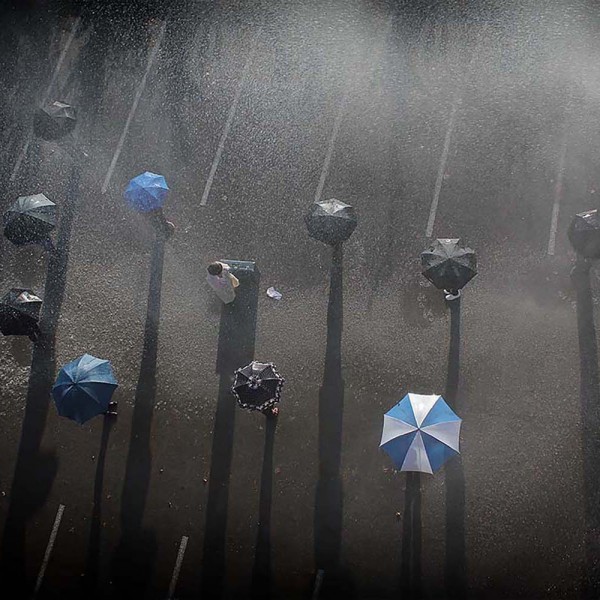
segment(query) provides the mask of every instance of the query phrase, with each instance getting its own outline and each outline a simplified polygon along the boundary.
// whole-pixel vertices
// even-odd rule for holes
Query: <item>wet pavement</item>
[[[52,259],[38,247],[17,248],[1,238],[1,290],[25,284],[44,297],[44,341],[33,347],[28,338],[0,338],[0,515],[2,580],[16,585],[12,597],[66,598],[310,598],[319,568],[324,570],[320,598],[566,598],[586,590],[586,491],[593,482],[581,440],[587,413],[581,409],[576,295],[569,277],[574,258],[565,233],[573,213],[598,206],[598,9],[576,1],[542,9],[537,3],[406,3],[363,1],[144,4],[89,3],[86,10],[38,3],[4,10],[0,63],[8,83],[1,92],[3,207],[20,195],[42,192],[59,205],[58,252]],[[461,296],[460,364],[455,406],[462,419],[461,462],[433,476],[401,474],[378,448],[384,413],[407,392],[455,394],[448,374],[451,314],[441,294],[420,275],[420,254],[428,245],[432,237],[460,237],[478,253],[479,273]],[[86,352],[110,360],[119,381],[117,419],[109,423],[99,417],[81,426],[59,417],[48,393],[60,366]],[[228,390],[235,368],[252,360],[273,361],[286,379],[278,422],[238,409]],[[171,189],[164,211],[178,231],[163,245],[143,217],[130,211],[121,196],[130,178],[146,170],[164,175]],[[360,223],[340,255],[308,236],[303,219],[313,200],[334,197],[355,207]],[[78,107],[77,141],[91,156],[83,161],[67,145],[38,141],[30,135],[31,112],[45,98],[66,100]],[[205,265],[215,259],[253,260],[261,275],[246,279],[233,306],[224,309],[205,282]],[[600,281],[593,267],[590,275],[596,313]],[[278,302],[265,294],[272,285],[284,295]]]

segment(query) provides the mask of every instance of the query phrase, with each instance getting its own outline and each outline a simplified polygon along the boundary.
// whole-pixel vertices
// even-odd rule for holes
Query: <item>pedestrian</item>
[[[261,409],[262,414],[263,414],[267,417],[277,417],[279,414],[279,407],[275,405],[265,408]]]
[[[239,281],[230,271],[230,265],[217,261],[208,265],[207,269],[208,273],[206,279],[209,284],[223,303],[228,304],[234,301],[235,297],[235,290],[239,285]]]
[[[268,418],[276,418],[279,414],[279,403],[281,396],[281,390],[285,380],[277,371],[273,362],[264,363],[253,361],[248,365],[236,370],[232,391],[240,407],[248,410],[259,411]]]
[[[108,408],[103,414],[108,416],[111,417],[116,417],[117,415],[117,402],[115,401],[110,401],[108,404]]]
[[[156,209],[146,213],[148,216],[152,225],[158,234],[162,236],[165,239],[169,239],[175,231],[175,225],[170,221],[165,218],[162,208]]]
[[[31,326],[28,336],[31,341],[35,343],[40,339],[41,335],[41,331],[37,322]]]

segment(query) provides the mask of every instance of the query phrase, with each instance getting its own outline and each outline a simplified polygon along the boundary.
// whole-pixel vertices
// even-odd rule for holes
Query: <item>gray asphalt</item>
[[[132,2],[129,14],[90,9],[81,19],[49,97],[72,102],[80,111],[76,140],[89,151],[77,192],[67,192],[73,161],[67,146],[33,140],[14,181],[9,181],[28,134],[32,112],[43,97],[76,19],[75,9],[38,4],[4,11],[0,61],[8,83],[1,93],[3,207],[24,194],[43,192],[61,209],[61,252],[51,261],[41,248],[16,248],[2,237],[0,291],[23,284],[50,300],[44,319],[51,335],[34,351],[28,338],[0,338],[0,520],[4,576],[14,578],[14,597],[31,597],[60,505],[65,507],[38,598],[167,598],[182,537],[188,538],[174,598],[310,598],[318,569],[326,563],[321,597],[387,598],[406,597],[448,598],[448,541],[446,491],[450,481],[444,472],[419,478],[418,522],[407,521],[407,479],[378,448],[384,413],[407,392],[445,393],[451,316],[441,294],[421,276],[419,256],[431,240],[426,233],[451,115],[456,105],[432,237],[459,237],[478,253],[479,273],[463,292],[458,412],[463,419],[461,445],[464,492],[465,585],[454,598],[573,598],[584,590],[586,521],[576,302],[569,275],[575,256],[565,236],[571,216],[598,205],[598,9],[575,0],[544,8],[537,3],[409,3],[331,2],[171,3],[156,9]],[[344,247],[341,379],[324,380],[332,249],[308,237],[303,220],[323,180],[321,199],[336,198],[357,208],[359,226]],[[111,360],[118,379],[118,417],[108,430],[100,416],[81,427],[58,416],[48,391],[59,366],[86,352]],[[277,425],[236,408],[225,387],[236,358],[274,361],[286,380]],[[178,228],[163,248],[147,221],[128,210],[121,195],[129,179],[147,169],[165,175],[171,191],[163,212]],[[248,281],[237,312],[225,314],[204,279],[206,263],[216,259],[254,260],[261,273],[257,289]],[[341,438],[341,465],[327,481],[329,462],[319,457],[319,428]],[[205,205],[201,201],[241,78],[243,82]],[[105,194],[101,191],[138,90],[142,92]],[[548,254],[554,204],[559,208],[553,254]],[[165,22],[164,34],[141,91],[149,57]],[[284,294],[280,302],[265,295],[269,285]],[[342,398],[344,413],[322,411]],[[591,269],[596,311],[600,283]],[[336,453],[335,439],[325,437],[325,447]]]

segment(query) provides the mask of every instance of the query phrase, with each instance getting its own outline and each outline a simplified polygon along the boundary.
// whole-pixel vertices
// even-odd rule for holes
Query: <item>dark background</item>
[[[0,516],[3,574],[25,598],[33,590],[59,504],[66,506],[39,598],[166,598],[181,537],[189,537],[175,597],[310,598],[317,569],[326,562],[323,597],[447,597],[446,476],[422,476],[416,491],[378,448],[384,413],[407,392],[444,393],[451,319],[442,295],[420,275],[419,254],[431,241],[425,234],[450,116],[456,110],[433,237],[459,237],[478,252],[479,272],[462,297],[459,404],[464,482],[464,539],[467,593],[476,598],[561,598],[578,596],[586,569],[582,429],[575,296],[569,277],[574,255],[565,236],[572,214],[597,206],[600,110],[600,9],[592,2],[391,2],[340,0],[245,2],[51,2],[4,2],[0,22],[0,98],[2,207],[22,195],[44,192],[60,206],[59,253],[53,260],[39,248],[17,248],[1,238],[1,291],[24,284],[45,297],[45,341],[33,350],[28,338],[0,338]],[[100,416],[82,427],[58,417],[48,394],[59,366],[86,352],[111,360],[118,379],[119,417],[108,429]],[[356,207],[359,225],[333,267],[330,249],[308,237],[303,218],[316,192],[341,103],[344,110],[321,198],[337,198]],[[79,122],[75,137],[91,156],[78,170],[67,146],[33,140],[15,178],[10,177],[62,51],[76,23],[78,28],[48,96],[77,106]],[[227,390],[233,369],[254,358],[274,362],[286,380],[277,427],[260,416],[238,410]],[[163,246],[147,221],[127,209],[121,194],[130,178],[147,169],[165,175],[171,190],[164,212],[178,227],[175,236]],[[224,312],[204,280],[206,263],[221,258],[256,260],[261,280],[248,281],[232,312]],[[107,191],[101,187],[163,23],[167,25]],[[206,206],[200,200],[248,57],[244,84]],[[407,586],[407,532],[418,533],[410,573],[420,581]],[[548,253],[555,199],[560,203],[554,255]],[[269,285],[283,293],[280,303],[266,296]],[[343,342],[336,352],[343,301]],[[591,269],[592,291],[597,298],[598,275]],[[418,512],[404,505],[407,492]]]

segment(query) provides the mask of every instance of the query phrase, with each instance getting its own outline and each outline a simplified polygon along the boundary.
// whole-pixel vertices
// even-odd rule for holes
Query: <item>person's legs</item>
[[[50,252],[54,252],[56,249],[52,240],[49,236],[48,238],[44,239],[40,244],[45,250]]]
[[[260,410],[265,416],[270,417],[277,417],[279,413],[279,409],[277,405],[276,404],[264,409]]]
[[[29,332],[28,336],[31,341],[35,343],[36,342],[37,342],[40,336],[41,332],[38,325],[36,323],[31,329]]]
[[[175,225],[171,222],[166,220],[162,208],[157,209],[147,213],[152,224],[156,231],[167,239],[171,237],[175,230]]]
[[[174,234],[175,230],[175,226],[172,222],[165,219],[163,228],[164,230],[164,234],[167,239],[171,237]]]

